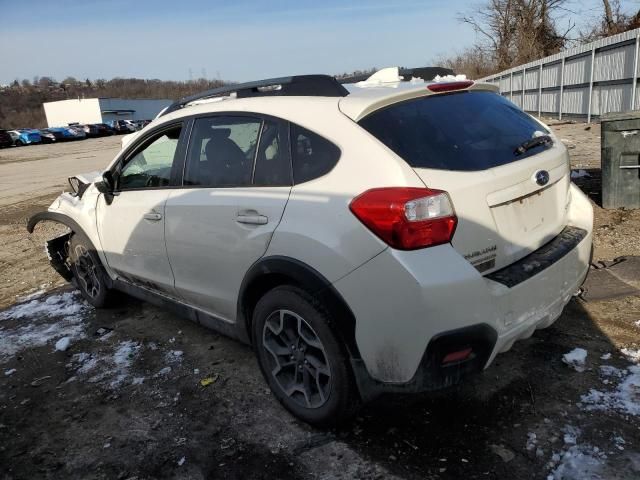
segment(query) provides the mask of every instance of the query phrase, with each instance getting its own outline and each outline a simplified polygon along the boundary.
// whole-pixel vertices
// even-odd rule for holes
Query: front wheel
[[[253,315],[253,327],[254,343],[260,368],[273,393],[286,409],[305,422],[323,427],[334,426],[349,418],[359,406],[359,399],[346,351],[333,329],[334,318],[304,290],[290,286],[280,286],[270,291],[259,300]]]
[[[24,146],[26,144],[21,140],[16,140],[15,142],[15,146],[18,147]]]
[[[102,308],[108,306],[113,296],[113,292],[107,287],[107,275],[103,267],[97,254],[93,249],[90,243],[84,240],[76,234],[73,234],[69,242],[69,254],[70,268],[73,275],[74,284],[80,291],[83,297],[92,305],[97,308]]]

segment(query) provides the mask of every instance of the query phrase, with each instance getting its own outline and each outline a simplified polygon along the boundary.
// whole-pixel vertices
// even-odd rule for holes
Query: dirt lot
[[[125,298],[116,310],[96,311],[85,305],[49,268],[41,246],[54,227],[41,228],[32,239],[23,230],[27,216],[48,204],[70,174],[100,168],[114,154],[119,138],[0,151],[0,308],[8,308],[0,314],[0,478],[205,478],[242,479],[424,478],[640,479],[640,367],[633,363],[640,361],[640,299],[636,296],[598,302],[572,301],[556,324],[515,345],[486,372],[464,385],[433,395],[383,398],[366,407],[352,423],[337,431],[318,431],[290,417],[269,394],[250,349],[159,309]],[[564,124],[553,127],[571,149],[573,167],[586,172],[576,180],[596,202],[595,260],[609,260],[622,255],[640,255],[640,211],[605,211],[598,207],[599,163],[599,125],[586,129],[585,124]],[[564,364],[563,355],[579,347],[587,351],[584,367]],[[73,339],[68,351],[56,351],[53,345],[63,336]],[[37,172],[37,180],[30,181],[28,172]]]

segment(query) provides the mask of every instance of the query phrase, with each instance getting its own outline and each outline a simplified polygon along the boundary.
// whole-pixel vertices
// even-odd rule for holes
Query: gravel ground
[[[573,299],[556,324],[515,345],[482,374],[460,386],[436,394],[382,398],[365,408],[353,422],[338,430],[321,431],[300,423],[285,412],[269,393],[250,349],[167,312],[125,297],[114,310],[93,311],[53,274],[42,251],[42,241],[53,233],[52,227],[41,228],[33,239],[24,231],[25,218],[52,200],[51,194],[69,174],[56,167],[79,155],[59,147],[111,152],[116,147],[89,140],[75,144],[40,147],[42,154],[26,148],[0,151],[0,166],[39,162],[28,155],[45,155],[52,164],[48,187],[0,199],[0,308],[7,307],[0,315],[0,479],[43,478],[217,478],[240,479],[429,478],[640,479],[640,377],[640,342],[640,301],[635,297],[588,303]],[[586,129],[584,124],[561,124],[553,127],[570,147],[574,168],[587,170],[591,176],[576,179],[596,203],[595,260],[607,260],[622,255],[638,255],[638,211],[605,211],[598,207],[599,125]],[[95,169],[96,158],[77,160],[79,172]],[[56,350],[55,344],[62,337],[70,338],[68,349]]]

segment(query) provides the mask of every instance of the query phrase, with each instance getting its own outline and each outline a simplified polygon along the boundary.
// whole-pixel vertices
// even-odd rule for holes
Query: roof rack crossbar
[[[242,98],[266,96],[311,96],[342,97],[348,95],[349,91],[333,77],[328,75],[301,75],[268,79],[225,86],[205,91],[180,99],[169,106],[161,115],[165,115],[174,111],[178,110],[195,101],[224,96],[235,93],[238,98]]]

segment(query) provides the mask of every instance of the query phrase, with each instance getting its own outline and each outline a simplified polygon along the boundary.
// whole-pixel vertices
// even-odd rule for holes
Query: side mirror
[[[109,192],[113,192],[115,188],[115,182],[113,174],[111,171],[105,171],[102,176],[103,182],[109,191]]]
[[[102,181],[100,181],[95,183],[96,189],[105,196],[105,200],[107,204],[111,204],[113,200],[114,195],[113,194],[115,183],[113,175],[110,171],[105,171],[102,176]]]

